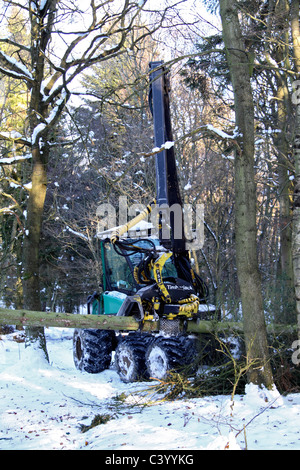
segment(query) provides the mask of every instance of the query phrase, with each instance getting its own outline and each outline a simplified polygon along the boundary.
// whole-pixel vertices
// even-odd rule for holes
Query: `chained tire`
[[[149,379],[149,376],[145,361],[145,354],[149,345],[153,340],[153,336],[145,334],[133,333],[124,338],[119,344],[116,349],[115,356],[115,366],[118,374],[121,380],[126,383],[134,382],[140,380],[145,380]]]
[[[110,364],[111,364],[112,354],[116,341],[115,332],[111,331],[91,329],[75,329],[73,337],[73,356],[75,367],[78,369],[92,374],[99,373],[109,368]]]
[[[184,336],[172,337],[167,338],[162,336],[157,338],[148,346],[145,357],[148,374],[150,378],[162,380],[166,378],[169,372],[174,370],[179,372],[188,366],[192,368],[192,364],[197,354],[197,342]]]

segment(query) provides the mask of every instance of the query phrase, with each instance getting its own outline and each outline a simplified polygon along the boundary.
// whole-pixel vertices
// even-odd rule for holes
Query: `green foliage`
[[[211,87],[214,82],[214,93],[220,95],[226,90],[231,82],[226,57],[223,40],[221,34],[216,34],[199,39],[195,46],[195,57],[189,59],[181,72],[186,84],[193,89],[198,89],[204,99],[207,99],[208,93],[212,92]]]

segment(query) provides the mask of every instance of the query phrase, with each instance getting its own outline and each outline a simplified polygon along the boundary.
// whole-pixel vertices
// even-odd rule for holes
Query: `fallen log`
[[[23,309],[19,310],[0,308],[0,325],[7,325],[24,326],[35,327],[40,326],[49,327],[80,328],[90,328],[112,330],[137,330],[139,326],[138,322],[132,317],[119,317],[115,315],[85,315],[66,313],[49,312],[31,311]],[[157,326],[154,324],[148,327],[150,331],[156,330]]]
[[[132,317],[128,317],[112,315],[86,315],[66,313],[32,311],[23,309],[17,310],[4,308],[0,308],[0,325],[8,325],[36,327],[54,327],[86,329],[90,328],[97,329],[127,331],[136,331],[141,328],[141,324]],[[229,332],[243,333],[243,323],[241,322],[198,320],[199,321],[188,321],[182,325],[184,330],[188,333],[215,333],[213,334]],[[284,332],[287,333],[297,333],[297,325],[268,325],[267,329],[269,333],[279,334]],[[159,321],[145,321],[142,326],[143,331],[155,332],[159,331]]]

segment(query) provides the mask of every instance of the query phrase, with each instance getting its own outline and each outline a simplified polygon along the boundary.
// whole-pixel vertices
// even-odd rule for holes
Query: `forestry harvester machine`
[[[173,145],[163,145],[173,141],[170,118],[168,80],[163,62],[150,62],[150,81],[149,104],[153,116],[154,128],[155,146],[161,150],[156,154],[156,199],[143,211],[125,225],[112,230],[109,236],[100,238],[103,272],[102,292],[91,295],[88,299],[88,313],[105,315],[132,316],[139,324],[139,330],[132,332],[124,331],[118,332],[100,329],[78,329],[74,330],[73,347],[74,362],[77,368],[92,373],[98,373],[110,367],[113,350],[116,370],[123,381],[128,382],[150,377],[161,379],[165,377],[169,370],[192,364],[199,351],[199,342],[197,337],[186,333],[187,322],[197,322],[199,318],[199,306],[207,303],[208,291],[206,284],[193,270],[185,240],[183,217],[180,222],[176,221],[174,212],[169,214],[170,236],[164,239],[162,231],[163,211],[159,209],[176,205],[183,207],[180,193]],[[127,233],[152,211],[153,204],[158,210],[158,237],[142,237],[132,239]],[[143,325],[146,320],[159,321],[159,331],[154,334],[143,330]],[[181,237],[174,237],[175,223],[181,223]]]

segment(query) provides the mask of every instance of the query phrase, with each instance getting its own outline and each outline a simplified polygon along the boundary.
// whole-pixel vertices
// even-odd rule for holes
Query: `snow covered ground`
[[[158,400],[147,404],[152,397],[149,393],[146,400],[140,391],[149,389],[150,382],[130,384],[122,383],[113,368],[97,375],[82,373],[74,368],[72,353],[72,329],[47,328],[46,332],[50,364],[45,363],[36,352],[24,347],[24,343],[15,341],[15,333],[1,336],[0,343],[0,450],[106,450],[108,455],[129,455],[139,450],[157,451],[153,460],[165,450],[191,455],[198,450],[209,449],[290,450],[300,449],[300,394],[293,394],[283,397],[276,392],[265,394],[252,385],[246,387],[245,395],[236,395],[232,403],[230,396],[220,396],[162,402]],[[113,418],[83,433],[81,425],[89,426],[96,415],[108,415]]]

